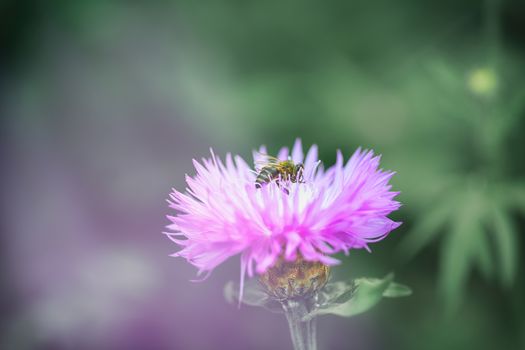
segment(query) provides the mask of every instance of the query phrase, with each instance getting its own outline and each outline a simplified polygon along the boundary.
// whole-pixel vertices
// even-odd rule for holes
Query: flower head
[[[350,249],[369,249],[368,244],[382,240],[392,230],[401,224],[386,217],[393,211],[399,209],[400,203],[392,199],[399,193],[391,191],[389,180],[395,173],[379,169],[380,156],[374,156],[372,151],[358,149],[345,164],[341,152],[337,152],[336,164],[325,170],[318,160],[317,146],[312,146],[304,158],[301,142],[297,139],[290,156],[287,148],[281,149],[277,158],[303,164],[301,181],[280,178],[261,186],[255,186],[260,166],[255,171],[240,157],[227,154],[224,162],[212,153],[210,159],[194,162],[197,174],[193,177],[186,176],[188,187],[185,194],[174,189],[168,201],[171,207],[178,212],[175,216],[168,216],[171,222],[165,234],[183,249],[172,255],[183,257],[199,269],[199,274],[207,273],[232,256],[240,254],[241,266],[241,284],[246,273],[252,277],[255,272],[262,274],[275,264],[280,257],[292,262],[300,255],[305,261],[318,261],[327,265],[334,265],[340,261],[330,256],[341,251],[347,254]],[[265,147],[254,153],[255,164],[261,164],[261,154],[266,154]]]

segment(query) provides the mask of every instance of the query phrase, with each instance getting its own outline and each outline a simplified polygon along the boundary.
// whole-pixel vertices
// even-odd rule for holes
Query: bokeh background
[[[300,137],[305,145],[318,144],[325,166],[333,164],[337,147],[348,157],[359,145],[383,154],[383,167],[398,171],[393,181],[404,207],[392,217],[405,223],[385,240],[373,246],[373,252],[355,251],[333,270],[334,279],[384,275],[395,270],[397,280],[414,288],[411,298],[386,300],[367,314],[346,320],[328,316],[319,319],[320,349],[525,349],[525,283],[523,266],[525,217],[525,3],[517,0],[449,0],[255,1],[54,1],[0,1],[1,231],[0,348],[10,349],[291,349],[285,317],[262,310],[226,304],[222,286],[239,276],[239,259],[231,259],[203,283],[192,283],[196,270],[184,261],[167,256],[177,249],[162,233],[168,211],[165,200],[171,188],[184,189],[184,174],[193,172],[191,159],[208,156],[210,147],[223,156],[228,151],[250,158],[251,150],[265,143],[272,152]]]

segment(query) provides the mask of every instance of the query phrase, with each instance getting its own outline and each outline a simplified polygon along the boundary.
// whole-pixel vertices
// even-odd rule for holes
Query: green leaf
[[[484,231],[478,234],[475,239],[472,243],[474,246],[476,260],[478,264],[477,265],[483,275],[486,279],[491,279],[494,273],[494,264],[488,238]]]
[[[525,183],[518,182],[510,185],[505,189],[508,191],[505,191],[506,195],[506,200],[510,206],[515,207],[521,211],[522,215],[525,215]]]
[[[477,250],[476,241],[480,236],[484,234],[481,221],[484,214],[485,200],[482,194],[472,189],[469,192],[464,198],[454,220],[450,231],[443,243],[440,262],[441,263],[440,288],[450,311],[455,310],[458,306],[463,296],[468,276],[471,269],[479,256]]]
[[[248,280],[245,284],[242,299],[240,301],[240,288],[239,283],[229,281],[225,286],[223,292],[225,299],[230,303],[239,303],[239,301],[243,304],[251,306],[263,307],[273,312],[283,312],[281,305],[274,299],[270,298],[268,294],[258,287],[257,283],[252,280]]]
[[[464,232],[457,231],[450,233],[444,241],[441,253],[440,263],[441,267],[440,278],[440,288],[445,300],[448,304],[449,308],[454,309],[457,307],[463,295],[467,277],[469,273],[472,262],[472,253],[469,248],[467,243],[463,238]]]
[[[412,294],[412,290],[408,286],[394,282],[393,281],[383,293],[383,297],[393,298],[400,297],[410,296]]]
[[[501,280],[504,286],[510,287],[514,281],[517,270],[518,260],[518,250],[517,233],[509,214],[498,207],[494,207],[493,214],[493,221],[496,247],[500,263],[500,268]]]
[[[404,260],[408,260],[416,255],[418,252],[432,241],[451,218],[455,208],[455,197],[446,197],[441,200],[441,202],[432,209],[425,213],[402,242],[400,248],[400,254]]]
[[[398,297],[410,295],[411,291],[408,287],[392,282],[393,278],[393,274],[389,274],[384,279],[365,278],[361,278],[354,280],[351,289],[353,292],[350,294],[346,293],[349,288],[345,289],[341,289],[345,298],[341,298],[341,296],[334,296],[326,303],[321,305],[316,309],[309,313],[304,319],[307,320],[319,315],[332,314],[347,317],[351,317],[366,312],[374,306],[384,297]]]
[[[507,111],[506,115],[507,115],[511,122],[518,120],[522,114],[521,114],[525,105],[525,88],[521,88],[518,92],[514,94],[513,98],[510,101],[506,107]]]

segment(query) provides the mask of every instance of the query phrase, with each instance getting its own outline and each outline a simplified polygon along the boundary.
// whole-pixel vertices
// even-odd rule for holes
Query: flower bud
[[[259,281],[264,287],[269,295],[278,300],[282,300],[312,296],[326,284],[329,276],[329,267],[318,261],[307,261],[300,255],[293,261],[288,261],[281,257],[275,264],[259,277]]]

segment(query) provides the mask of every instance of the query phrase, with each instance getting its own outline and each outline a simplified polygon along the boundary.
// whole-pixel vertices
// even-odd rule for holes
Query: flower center
[[[325,285],[329,276],[329,267],[318,261],[307,261],[299,254],[294,261],[287,261],[281,256],[274,266],[270,268],[263,274],[259,276],[259,281],[270,295],[277,300],[282,300],[296,298],[308,297],[313,295]]]

